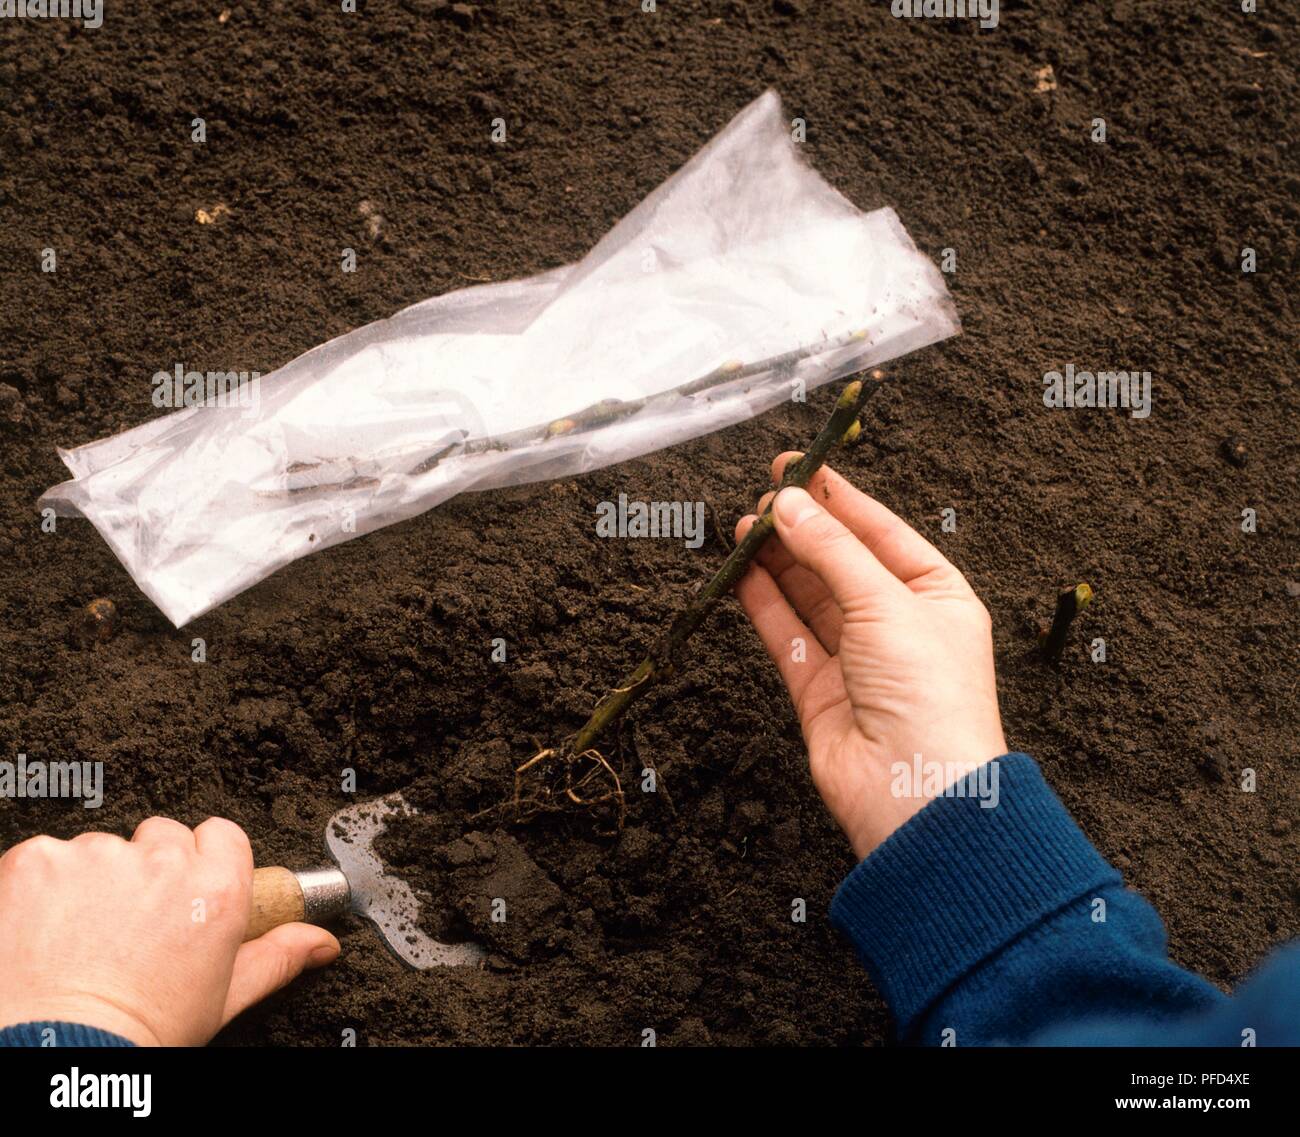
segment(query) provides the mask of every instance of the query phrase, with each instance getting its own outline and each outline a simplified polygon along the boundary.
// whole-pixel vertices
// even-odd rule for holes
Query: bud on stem
[[[1070,626],[1076,616],[1086,608],[1093,598],[1093,591],[1087,583],[1080,583],[1075,588],[1065,591],[1058,596],[1053,621],[1050,629],[1044,629],[1039,632],[1038,642],[1044,657],[1056,662],[1061,658]]]

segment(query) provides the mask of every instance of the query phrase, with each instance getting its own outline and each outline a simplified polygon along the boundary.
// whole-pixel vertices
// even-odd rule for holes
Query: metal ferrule
[[[295,872],[295,876],[302,890],[305,922],[316,924],[326,923],[346,913],[350,907],[350,890],[347,879],[341,870],[333,866]]]

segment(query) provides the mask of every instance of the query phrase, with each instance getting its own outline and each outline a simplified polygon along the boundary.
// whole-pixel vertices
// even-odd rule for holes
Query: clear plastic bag
[[[313,349],[258,382],[254,407],[203,405],[180,410],[117,435],[60,454],[75,477],[46,492],[40,503],[91,520],[145,593],[179,627],[301,556],[416,515],[462,492],[573,475],[631,458],[747,419],[789,399],[796,382],[808,389],[951,336],[960,326],[941,276],[913,244],[892,209],[861,212],[801,161],[776,94],[769,91],[740,112],[725,129],[574,264],[526,279],[465,289],[428,300]]]

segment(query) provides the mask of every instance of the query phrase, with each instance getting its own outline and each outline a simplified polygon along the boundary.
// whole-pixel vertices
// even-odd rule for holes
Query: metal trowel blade
[[[338,811],[325,826],[326,846],[349,882],[352,910],[373,923],[390,949],[405,962],[416,969],[478,964],[486,954],[480,945],[470,942],[451,944],[436,941],[419,928],[419,902],[406,881],[387,874],[373,846],[392,817],[415,815],[418,811],[406,802],[399,791],[373,800],[350,805]]]

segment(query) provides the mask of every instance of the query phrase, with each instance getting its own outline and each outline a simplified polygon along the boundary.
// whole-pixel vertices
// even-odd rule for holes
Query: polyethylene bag
[[[320,346],[260,380],[252,405],[200,405],[175,412],[113,437],[60,453],[75,478],[46,492],[41,504],[90,519],[145,593],[179,627],[297,558],[426,511],[460,492],[580,474],[742,421],[788,399],[796,382],[808,389],[953,335],[960,327],[941,275],[916,249],[892,209],[863,214],[802,162],[775,93],[769,91],[740,112],[723,131],[617,225],[578,263],[522,280],[465,289],[428,300]]]

